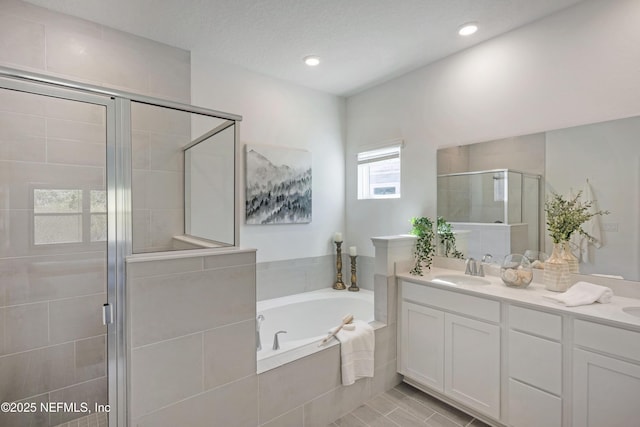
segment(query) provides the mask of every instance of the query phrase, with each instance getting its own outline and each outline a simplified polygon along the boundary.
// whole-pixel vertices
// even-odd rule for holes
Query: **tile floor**
[[[327,427],[475,427],[488,427],[486,424],[428,395],[405,383],[401,384],[386,392],[376,396],[346,415],[332,423]]]
[[[95,413],[66,423],[60,424],[56,427],[108,427],[108,414],[104,412],[99,413]]]

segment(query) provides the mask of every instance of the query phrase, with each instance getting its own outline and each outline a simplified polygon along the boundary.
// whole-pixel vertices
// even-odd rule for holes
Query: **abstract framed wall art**
[[[310,223],[312,216],[312,173],[311,152],[304,150],[280,147],[253,145],[245,145],[245,151],[245,220],[246,224],[283,224]]]

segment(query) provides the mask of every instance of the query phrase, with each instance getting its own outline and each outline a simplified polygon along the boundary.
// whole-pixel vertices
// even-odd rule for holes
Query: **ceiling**
[[[161,0],[26,0],[33,4],[78,17],[204,55],[260,73],[333,94],[348,96],[565,8],[584,0]],[[476,21],[480,27],[477,33],[466,38],[457,35],[458,26],[469,21]],[[323,60],[319,66],[312,68],[304,65],[302,57],[314,54]]]

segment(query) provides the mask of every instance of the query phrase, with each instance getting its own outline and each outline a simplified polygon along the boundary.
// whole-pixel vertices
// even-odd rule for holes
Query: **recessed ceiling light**
[[[477,23],[473,22],[463,24],[459,29],[458,32],[459,35],[464,36],[468,36],[473,34],[478,30],[478,26]]]
[[[312,55],[304,57],[304,63],[309,66],[315,66],[319,65],[320,61],[320,59],[319,57],[314,55]]]

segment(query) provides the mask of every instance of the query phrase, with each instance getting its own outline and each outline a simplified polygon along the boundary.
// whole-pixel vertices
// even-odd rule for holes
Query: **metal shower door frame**
[[[0,89],[9,90],[101,106],[105,108],[106,155],[105,170],[107,197],[107,234],[106,257],[107,264],[106,279],[107,306],[117,319],[123,314],[123,298],[122,291],[124,280],[124,258],[126,254],[122,247],[118,247],[117,235],[127,219],[123,218],[122,201],[116,200],[116,196],[121,193],[120,189],[126,184],[122,176],[118,176],[119,169],[116,145],[117,113],[116,100],[111,97],[93,94],[71,89],[56,87],[47,84],[8,77],[0,75]],[[119,419],[123,408],[121,404],[123,396],[126,400],[126,377],[123,371],[126,367],[126,360],[124,350],[125,337],[122,322],[112,321],[107,326],[108,395],[110,408],[109,417],[109,425],[113,427],[126,426]]]

